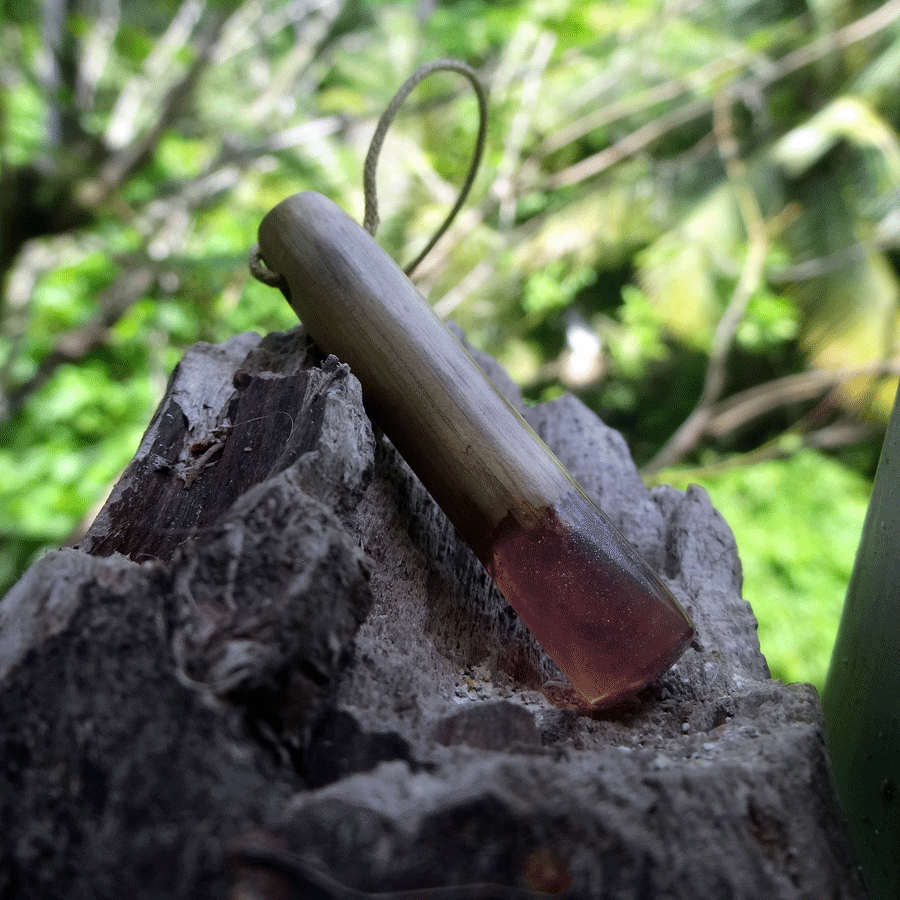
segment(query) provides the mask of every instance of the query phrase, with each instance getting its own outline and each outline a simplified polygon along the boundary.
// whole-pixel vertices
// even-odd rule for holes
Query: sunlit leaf
[[[900,143],[894,130],[867,104],[853,97],[845,96],[835,100],[801,126],[789,132],[773,145],[771,156],[774,163],[782,168],[789,177],[796,178],[815,164],[840,141],[845,141],[864,150],[871,151],[871,177],[889,186],[896,186],[900,178]]]

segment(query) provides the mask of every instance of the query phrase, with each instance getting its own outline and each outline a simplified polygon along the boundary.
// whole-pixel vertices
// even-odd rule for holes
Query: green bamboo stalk
[[[899,390],[888,428],[823,694],[827,742],[839,796],[849,822],[851,835],[872,900],[897,900],[900,896],[900,394]]]

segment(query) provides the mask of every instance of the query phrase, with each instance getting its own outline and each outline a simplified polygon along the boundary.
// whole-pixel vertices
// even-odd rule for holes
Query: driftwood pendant
[[[663,583],[490,381],[391,259],[362,228],[325,196],[309,192],[290,196],[266,215],[259,228],[260,253],[268,268],[284,278],[289,302],[320,348],[347,363],[361,383],[366,406],[486,568],[505,597],[587,702],[602,707],[635,693],[668,669],[694,637],[691,620]]]

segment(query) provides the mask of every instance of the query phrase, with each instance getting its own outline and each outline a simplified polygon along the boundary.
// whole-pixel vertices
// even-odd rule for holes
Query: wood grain
[[[328,199],[310,191],[286,199],[265,217],[258,232],[261,251],[268,267],[286,277],[292,307],[322,350],[339,356],[361,381],[367,408],[473,548],[480,554],[485,535],[492,532],[511,513],[528,531],[539,525],[541,509],[573,489],[570,477],[522,417],[494,387],[452,333],[440,321],[400,269],[361,227]]]

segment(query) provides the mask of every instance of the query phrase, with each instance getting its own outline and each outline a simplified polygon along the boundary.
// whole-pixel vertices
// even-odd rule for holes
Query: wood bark
[[[815,690],[771,681],[756,638],[756,621],[741,594],[741,571],[733,536],[701,488],[645,490],[621,438],[571,395],[530,409],[492,359],[477,358],[540,435],[660,574],[697,623],[698,641],[669,672],[630,702],[593,714],[553,703],[557,671],[393,447],[368,423],[356,378],[336,358],[319,359],[298,330],[275,336],[240,335],[219,346],[197,345],[180,364],[139,451],[80,547],[47,554],[0,604],[0,898],[362,897],[405,890],[431,897],[528,897],[544,892],[575,898],[859,898],[863,895],[835,798]]]

